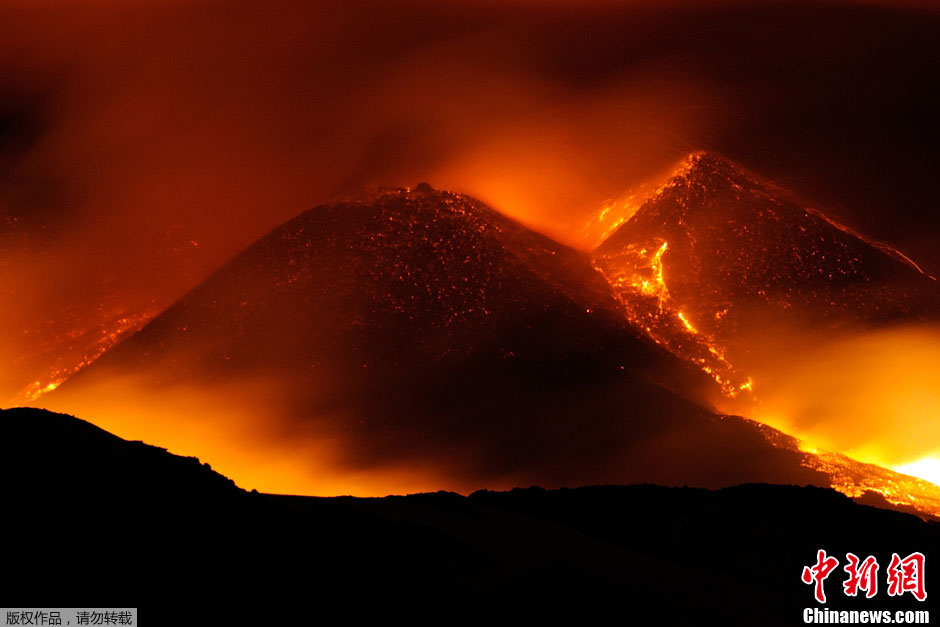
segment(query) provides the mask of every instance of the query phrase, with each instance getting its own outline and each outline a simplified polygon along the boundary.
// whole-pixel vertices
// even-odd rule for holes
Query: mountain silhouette
[[[829,489],[751,484],[717,491],[644,485],[476,492],[468,496],[445,492],[368,499],[295,497],[244,492],[194,458],[182,458],[143,443],[125,441],[78,419],[34,409],[0,410],[0,485],[5,557],[18,573],[4,585],[8,598],[29,599],[39,594],[56,599],[100,598],[134,600],[143,595],[219,606],[218,612],[270,616],[272,606],[300,597],[306,607],[328,607],[358,617],[404,617],[418,623],[512,623],[569,624],[623,616],[670,622],[724,620],[733,624],[789,625],[801,619],[803,608],[815,606],[811,588],[800,581],[802,567],[813,564],[820,547],[845,564],[845,553],[876,557],[884,570],[892,553],[934,555],[940,547],[938,527],[913,516],[860,505]],[[930,610],[932,603],[887,595],[882,584],[877,599],[842,595],[840,570],[827,580],[828,610]]]
[[[43,399],[55,408],[70,408],[77,398],[93,413],[96,400],[123,396],[122,383],[130,377],[153,393],[181,385],[226,393],[254,375],[279,382],[278,410],[259,399],[257,424],[286,429],[266,418],[274,412],[297,434],[319,429],[330,437],[339,462],[352,470],[391,464],[423,464],[445,486],[653,482],[717,487],[748,481],[827,484],[825,476],[803,467],[799,450],[772,446],[753,422],[715,414],[696,403],[711,383],[703,374],[649,340],[627,321],[607,282],[590,266],[588,256],[553,242],[468,197],[420,186],[413,190],[382,190],[362,199],[323,205],[300,215],[252,245],[148,325]],[[198,424],[200,416],[185,405],[178,410]]]

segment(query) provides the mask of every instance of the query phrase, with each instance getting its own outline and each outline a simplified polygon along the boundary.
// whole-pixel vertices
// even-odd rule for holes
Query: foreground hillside
[[[440,493],[370,499],[279,496],[245,492],[196,460],[174,456],[158,448],[121,440],[78,419],[36,410],[0,411],[0,503],[7,561],[18,570],[5,589],[5,597],[19,604],[117,603],[156,599],[238,602],[246,607],[302,601],[307,607],[339,609],[352,616],[415,617],[422,623],[471,622],[542,624],[647,619],[672,622],[715,617],[729,624],[799,624],[803,607],[814,606],[811,588],[800,582],[801,566],[813,564],[818,547],[843,560],[845,552],[877,556],[884,570],[891,553],[924,552],[929,564],[940,546],[940,528],[913,516],[862,506],[833,491],[819,488],[754,484],[715,491],[645,485],[549,490],[534,488],[470,494]],[[849,599],[840,593],[841,572],[827,581],[828,608],[890,609],[901,606],[929,609],[931,603],[889,598],[883,590],[876,599]]]

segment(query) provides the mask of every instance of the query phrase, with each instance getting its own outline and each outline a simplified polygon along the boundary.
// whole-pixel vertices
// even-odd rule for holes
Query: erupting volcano
[[[922,0],[769,2],[556,0],[149,2],[8,0],[0,3],[0,395],[0,515],[16,574],[7,592],[12,604],[187,598],[225,610],[303,599],[306,622],[339,609],[356,622],[558,624],[792,624],[859,610],[893,623],[928,615],[922,572],[936,567],[940,511],[940,153],[935,121],[940,107],[940,9]],[[39,611],[6,607],[7,622],[42,623]],[[61,607],[62,625],[96,621]]]
[[[242,253],[187,296],[43,400],[49,406],[104,416],[127,416],[111,404],[115,398],[151,407],[180,387],[206,392],[220,403],[250,381],[264,381],[264,390],[246,411],[260,420],[255,441],[293,439],[287,461],[299,472],[323,455],[324,441],[332,441],[330,457],[343,474],[425,468],[424,481],[453,489],[484,485],[501,488],[530,482],[551,485],[646,481],[721,487],[748,480],[825,483],[825,479],[801,467],[802,452],[772,448],[752,422],[716,415],[684,399],[705,397],[709,379],[635,331],[586,254],[561,246],[468,197],[420,186],[416,189],[379,191],[364,199],[318,206],[279,228]],[[193,451],[213,449],[217,438],[237,431],[228,420],[214,421],[187,409],[187,400],[163,413],[186,417],[179,423]],[[233,478],[275,490],[278,478],[212,461]],[[325,485],[310,478],[297,489],[348,490],[350,484]],[[130,422],[108,422],[110,428],[144,437]]]
[[[732,372],[715,339],[691,326],[701,309],[676,306],[694,283],[680,283],[673,297],[671,263],[696,240],[690,236],[671,253],[664,233],[649,234],[650,241],[626,244],[622,254],[603,255],[648,217],[657,203],[679,185],[673,181],[594,254],[614,289],[591,267],[588,256],[553,242],[469,197],[420,187],[374,191],[358,199],[319,206],[288,222],[250,247],[160,316],[42,400],[60,410],[78,407],[118,432],[148,439],[114,400],[159,408],[151,420],[175,418],[162,434],[175,448],[183,433],[191,451],[217,451],[219,438],[256,455],[254,469],[247,455],[213,463],[237,481],[275,491],[283,478],[266,472],[261,450],[268,445],[298,479],[292,486],[297,491],[375,490],[342,478],[394,471],[448,488],[647,482],[718,487],[749,481],[851,486],[856,497],[870,490],[883,492],[892,503],[940,513],[940,498],[931,484],[834,456],[824,464],[789,437],[757,423],[702,408],[719,392],[704,373],[712,374],[726,393],[732,375],[720,375],[707,362],[709,354]],[[246,437],[233,422],[190,410],[197,405],[237,397],[247,383],[263,382],[241,411],[264,418]],[[703,196],[738,189],[741,179],[732,166],[696,155],[684,180],[695,180]],[[703,167],[717,164],[736,178],[698,179]],[[630,282],[603,265],[632,260]],[[328,458],[334,483],[312,477]],[[189,392],[167,404],[179,388]],[[879,488],[893,481],[892,492]]]
[[[748,411],[760,406],[761,385],[748,376],[828,333],[860,333],[898,322],[935,321],[940,311],[940,285],[905,255],[883,243],[873,241],[811,209],[800,206],[787,191],[761,181],[731,161],[710,153],[696,153],[593,252],[593,264],[608,280],[629,319],[657,343],[699,367],[714,378],[727,398],[739,400],[727,405]],[[813,451],[806,464],[831,474],[833,485],[854,498],[872,490],[896,504],[914,505],[935,514],[940,510],[940,492],[929,482],[885,474],[875,466],[860,464],[845,456]]]
[[[681,169],[593,252],[594,264],[610,282],[633,321],[664,346],[704,366],[732,397],[752,386],[731,365],[744,372],[752,361],[766,358],[761,349],[780,349],[772,343],[747,341],[782,326],[861,330],[885,323],[936,318],[940,309],[940,285],[906,256],[885,244],[874,242],[789,199],[793,194],[759,181],[728,160],[710,153],[692,154]]]
[[[13,603],[188,597],[220,609],[293,600],[360,622],[562,624],[608,623],[794,625],[859,610],[893,623],[924,617],[940,538],[940,187],[938,3],[915,0],[771,2],[610,0],[153,2],[7,0],[0,5],[0,395],[0,517],[16,574],[8,592]],[[7,622],[42,623],[39,611],[6,607]],[[65,608],[61,624],[95,621]]]

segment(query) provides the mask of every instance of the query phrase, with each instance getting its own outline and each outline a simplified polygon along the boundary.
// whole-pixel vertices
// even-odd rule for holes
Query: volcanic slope
[[[692,360],[712,375],[730,397],[750,388],[750,382],[739,372],[746,371],[750,360],[768,359],[783,348],[770,338],[789,336],[775,331],[798,329],[824,331],[869,329],[885,323],[934,319],[940,309],[940,286],[899,251],[864,236],[788,199],[793,195],[762,182],[732,162],[712,153],[691,154],[683,167],[593,252],[593,264],[604,274],[626,308],[631,321],[672,352]]]
[[[248,408],[260,424],[282,432],[323,435],[342,466],[352,472],[389,465],[415,464],[432,475],[437,486],[451,489],[644,481],[714,487],[749,481],[828,484],[825,475],[802,468],[803,452],[773,447],[752,422],[709,412],[688,399],[712,384],[705,376],[644,337],[627,322],[607,283],[590,265],[588,256],[564,247],[495,212],[474,199],[421,186],[416,189],[377,192],[365,199],[324,205],[304,213],[258,241],[140,331],[41,400],[48,407],[93,415],[95,403],[108,398],[134,398],[123,386],[131,379],[154,394],[181,386],[214,391],[222,398],[252,376],[278,381],[278,398]],[[178,409],[192,419],[194,433],[205,431],[198,412],[184,407]],[[313,448],[299,453],[298,465],[318,451]]]
[[[767,387],[769,374],[790,356],[803,354],[822,339],[873,330],[885,325],[935,320],[940,309],[940,289],[935,278],[925,275],[915,263],[890,246],[868,238],[794,202],[788,192],[765,183],[732,162],[714,154],[696,153],[651,197],[592,253],[592,263],[606,277],[630,320],[657,343],[698,366],[719,383],[726,398],[737,398],[736,411],[751,412]],[[807,456],[804,463],[829,475],[832,485],[849,496],[878,499],[937,515],[940,511],[940,491],[933,484],[827,451]],[[793,443],[771,437],[773,441],[790,448]],[[757,384],[747,375],[757,374]]]

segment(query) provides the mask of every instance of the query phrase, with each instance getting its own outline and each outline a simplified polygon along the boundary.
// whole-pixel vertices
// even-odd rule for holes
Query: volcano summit
[[[266,430],[262,437],[290,439],[290,457],[299,467],[319,456],[327,439],[336,465],[349,474],[414,465],[436,485],[452,489],[645,481],[718,487],[748,481],[827,484],[824,476],[801,467],[802,453],[772,447],[755,423],[710,412],[693,402],[713,385],[700,371],[663,350],[628,322],[605,280],[590,265],[588,256],[553,242],[466,196],[421,187],[377,192],[364,199],[323,205],[296,217],[251,246],[160,316],[44,399],[54,406],[98,414],[105,399],[124,398],[152,404],[178,388],[209,390],[220,400],[238,392],[246,378],[276,381],[275,389],[246,408]],[[191,419],[192,436],[238,430],[226,421],[209,424],[186,403],[165,411]],[[222,469],[241,482],[237,470]]]
[[[766,341],[781,329],[861,331],[892,322],[932,319],[940,309],[940,285],[900,252],[834,222],[821,213],[790,200],[790,193],[763,182],[728,160],[714,154],[698,153],[690,155],[681,169],[593,252],[593,264],[604,274],[628,312],[629,318],[660,344],[704,367],[732,397],[752,386],[741,374],[756,359],[767,359],[784,350],[778,343]]]

